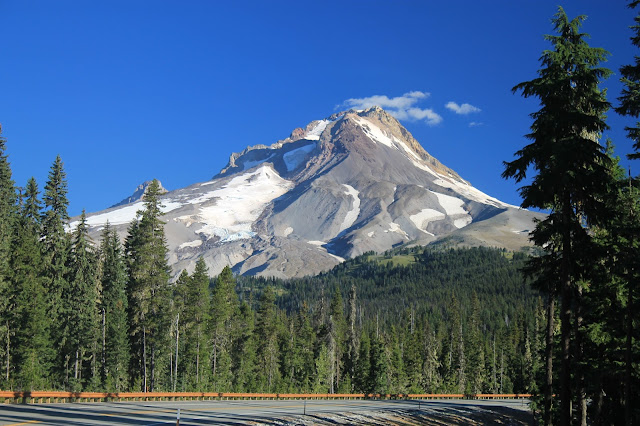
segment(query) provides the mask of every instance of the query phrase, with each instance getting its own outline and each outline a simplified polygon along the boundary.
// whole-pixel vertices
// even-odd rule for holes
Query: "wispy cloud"
[[[485,124],[481,122],[470,122],[469,125],[469,127],[477,127],[482,126]]]
[[[456,114],[465,115],[473,113],[481,112],[481,109],[467,103],[462,103],[464,104],[460,105],[455,102],[451,101],[444,106],[448,109],[456,113]]]
[[[391,98],[385,95],[376,95],[369,97],[348,99],[341,105],[349,108],[362,109],[366,109],[374,106],[378,106],[384,109],[399,120],[413,121],[418,120],[424,120],[427,124],[432,126],[439,124],[444,119],[432,109],[428,108],[420,108],[415,105],[419,102],[428,98],[430,93],[418,91],[412,91],[400,96]]]

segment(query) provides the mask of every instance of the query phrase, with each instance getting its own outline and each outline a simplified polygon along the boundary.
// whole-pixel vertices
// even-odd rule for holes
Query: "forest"
[[[530,234],[535,250],[526,254],[488,248],[445,248],[404,247],[381,254],[365,253],[319,276],[293,280],[235,277],[229,267],[213,278],[200,258],[193,273],[182,272],[174,281],[170,277],[158,181],[154,181],[145,194],[144,205],[121,242],[112,227],[106,225],[98,242],[90,241],[84,212],[74,229],[69,229],[68,188],[62,158],[55,158],[42,192],[33,178],[20,188],[13,181],[4,137],[0,140],[0,385],[3,389],[36,390],[176,391],[181,390],[277,392],[481,393],[532,392],[532,406],[541,424],[631,424],[640,422],[640,403],[637,283],[640,277],[640,194],[638,180],[621,168],[610,141],[600,141],[607,128],[606,113],[613,107],[617,113],[638,119],[640,112],[640,57],[620,70],[624,87],[614,107],[599,84],[613,72],[601,66],[609,52],[588,45],[586,33],[579,32],[585,16],[569,19],[560,7],[553,19],[556,34],[545,36],[552,47],[542,53],[538,77],[515,86],[512,91],[539,100],[525,146],[504,164],[502,177],[519,183],[522,206],[548,212]],[[634,144],[629,159],[640,159],[640,123],[626,129]],[[640,16],[636,16],[631,43],[640,48]]]

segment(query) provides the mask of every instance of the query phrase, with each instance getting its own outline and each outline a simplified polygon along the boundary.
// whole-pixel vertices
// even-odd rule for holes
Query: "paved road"
[[[209,425],[284,424],[277,420],[289,416],[298,417],[306,412],[306,418],[319,418],[336,413],[367,413],[383,410],[454,410],[458,412],[472,409],[503,407],[519,410],[527,410],[527,402],[522,400],[478,401],[456,400],[402,401],[340,400],[334,401],[304,400],[258,401],[238,400],[234,401],[193,401],[93,403],[45,404],[28,404],[0,405],[0,426],[45,425],[143,425],[148,426],[175,425],[178,411],[180,408],[180,425]]]

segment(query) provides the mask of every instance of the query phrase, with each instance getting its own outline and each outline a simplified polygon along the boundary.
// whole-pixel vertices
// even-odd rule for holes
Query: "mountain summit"
[[[203,256],[211,274],[217,274],[225,265],[231,265],[236,273],[280,277],[296,277],[315,274],[332,267],[344,259],[369,251],[380,252],[407,243],[426,244],[446,241],[452,244],[493,246],[517,249],[529,245],[528,233],[537,214],[506,204],[481,192],[429,154],[397,120],[378,106],[362,111],[345,111],[294,130],[289,137],[269,146],[257,145],[231,155],[229,162],[212,180],[169,192],[162,196],[166,235],[170,251],[170,262],[176,274],[183,269],[192,270],[196,260]],[[88,215],[90,230],[97,234],[107,221],[125,235],[127,226],[143,206],[140,200]]]

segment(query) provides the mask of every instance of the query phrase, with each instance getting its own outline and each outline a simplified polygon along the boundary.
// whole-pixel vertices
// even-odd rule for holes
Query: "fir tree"
[[[132,352],[136,355],[132,358],[136,363],[137,371],[132,371],[132,377],[137,377],[142,391],[153,391],[162,387],[162,370],[165,358],[168,362],[168,332],[171,319],[169,315],[169,269],[167,261],[168,251],[163,227],[159,184],[155,179],[147,189],[144,198],[144,209],[138,213],[138,219],[131,224],[126,242],[126,253],[129,277],[128,296],[129,320]]]
[[[102,292],[100,302],[100,311],[102,323],[102,380],[107,391],[122,391],[128,388],[128,365],[130,356],[129,349],[127,313],[128,302],[126,293],[127,281],[126,267],[121,245],[116,231],[107,223],[102,232],[102,238],[100,247],[101,273],[100,281]]]
[[[43,269],[41,239],[40,209],[39,192],[35,179],[31,178],[28,182],[22,202],[20,216],[12,246],[11,269],[13,273],[12,279],[15,305],[12,314],[13,329],[15,330],[13,358],[16,372],[16,388],[27,390],[40,390],[51,386],[50,376],[55,354],[50,334],[52,324],[48,311],[49,306],[45,290],[46,281]]]
[[[272,287],[267,286],[264,290],[259,303],[259,309],[257,313],[256,324],[256,335],[259,336],[260,342],[257,352],[257,359],[258,369],[257,380],[259,389],[264,392],[271,392],[277,387],[279,380],[279,367],[278,362],[279,358],[278,335],[277,333],[278,329],[275,301],[275,295]]]
[[[603,117],[609,105],[598,85],[600,81],[610,75],[610,70],[598,67],[608,53],[602,49],[590,47],[585,41],[586,34],[579,32],[584,16],[569,20],[561,7],[553,21],[558,35],[546,36],[555,49],[543,52],[541,60],[542,66],[538,78],[515,86],[513,91],[521,91],[524,97],[539,97],[542,108],[531,115],[534,120],[531,133],[526,137],[533,142],[516,153],[516,161],[506,162],[503,177],[522,182],[530,168],[537,172],[530,184],[519,189],[523,199],[522,206],[549,209],[550,215],[538,224],[532,234],[533,242],[544,249],[545,253],[538,265],[548,270],[555,269],[558,273],[557,285],[561,302],[561,341],[560,424],[569,424],[572,417],[572,359],[579,359],[580,353],[572,353],[572,323],[574,319],[574,307],[579,304],[578,283],[581,276],[580,257],[585,256],[591,240],[588,228],[601,222],[608,212],[602,201],[612,182],[609,172],[609,159],[597,139],[607,127]],[[545,423],[551,423],[550,393],[547,389]],[[577,405],[584,405],[584,398]]]
[[[68,345],[69,336],[64,327],[69,322],[64,319],[70,313],[62,302],[63,295],[69,291],[68,274],[68,260],[70,248],[70,239],[65,230],[69,217],[67,210],[69,202],[67,198],[68,188],[64,167],[61,158],[57,156],[50,170],[43,197],[44,203],[44,210],[42,214],[42,237],[45,269],[44,274],[48,279],[46,286],[46,293],[48,298],[49,312],[52,326],[52,337],[57,345],[57,357],[55,371],[66,387],[68,385],[67,374],[69,366],[64,348]]]
[[[231,363],[232,365],[231,349],[235,332],[235,323],[238,313],[238,298],[235,292],[235,280],[231,270],[227,265],[221,272],[217,278],[213,290],[211,305],[206,307],[211,310],[211,343],[212,350],[211,371],[216,388],[221,390],[230,389],[232,380]],[[201,260],[201,269],[205,263]],[[205,313],[209,316],[209,310]]]
[[[4,373],[2,376],[5,383],[9,383],[11,364],[10,354],[11,350],[11,334],[15,331],[10,328],[11,306],[11,287],[10,278],[11,272],[9,267],[11,252],[11,246],[16,220],[16,191],[12,177],[11,168],[6,153],[6,140],[2,135],[2,129],[0,125],[0,351]]]
[[[63,295],[62,301],[66,309],[66,315],[62,318],[66,343],[63,349],[65,360],[72,360],[73,378],[71,388],[77,391],[82,389],[83,362],[90,355],[94,364],[97,352],[89,353],[95,348],[96,338],[99,329],[97,321],[97,278],[96,273],[97,259],[91,242],[89,238],[85,213],[83,210],[78,224],[74,232],[70,258],[69,273],[70,271],[69,288]]]

